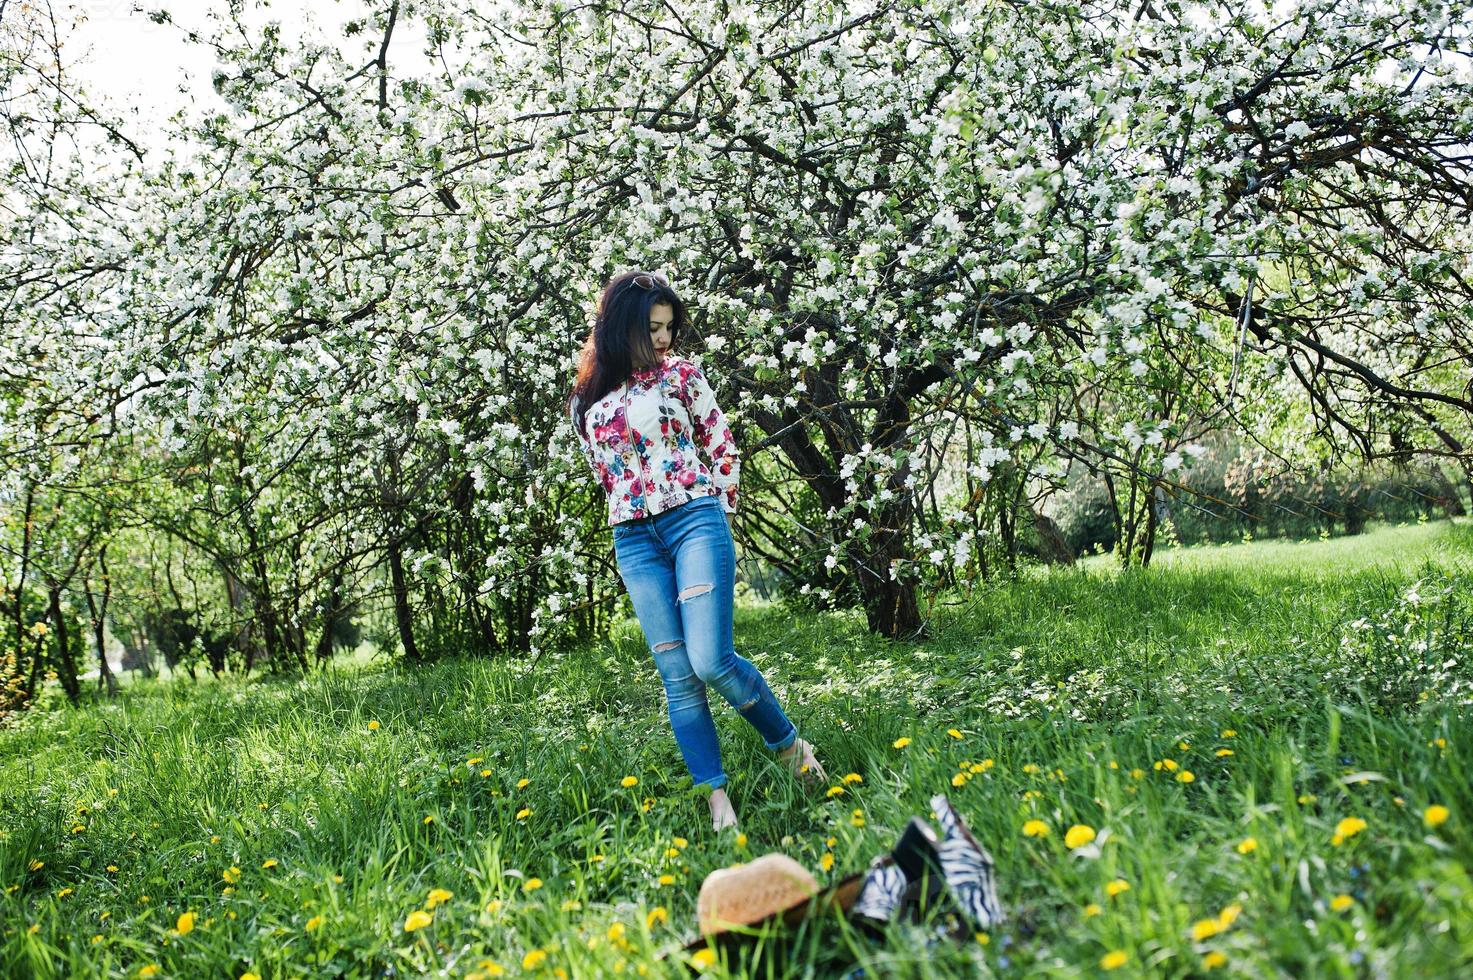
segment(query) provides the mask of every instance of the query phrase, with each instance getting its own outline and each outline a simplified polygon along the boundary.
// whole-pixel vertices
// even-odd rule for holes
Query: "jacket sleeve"
[[[693,430],[693,439],[699,452],[705,454],[715,484],[721,492],[719,497],[724,512],[734,513],[737,506],[740,463],[736,443],[726,417],[717,404],[712,388],[699,365],[692,361],[686,380]]]
[[[571,402],[569,414],[570,420],[570,425],[572,425],[581,451],[596,478],[600,477],[595,455],[592,448],[582,432],[576,425],[576,412],[579,400],[575,397]]]

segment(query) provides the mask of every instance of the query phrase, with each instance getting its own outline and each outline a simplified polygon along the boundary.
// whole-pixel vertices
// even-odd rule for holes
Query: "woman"
[[[800,738],[759,671],[733,648],[733,601],[736,558],[729,522],[737,504],[739,465],[735,441],[704,374],[696,364],[671,350],[688,325],[686,307],[662,275],[629,271],[610,280],[602,293],[594,326],[582,352],[569,407],[574,430],[607,499],[617,564],[664,686],[671,728],[694,782],[709,788],[713,828],[736,826],[705,687],[721,693],[794,771],[815,782],[827,779],[810,743]]]

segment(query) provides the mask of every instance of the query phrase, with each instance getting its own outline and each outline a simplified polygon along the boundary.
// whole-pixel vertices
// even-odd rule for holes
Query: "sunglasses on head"
[[[666,288],[669,288],[669,282],[661,273],[646,273],[642,272],[632,277],[633,283],[638,286],[647,290],[655,288],[656,283]]]

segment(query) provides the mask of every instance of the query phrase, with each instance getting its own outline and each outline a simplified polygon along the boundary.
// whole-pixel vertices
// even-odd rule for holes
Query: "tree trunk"
[[[1030,508],[1033,522],[1038,535],[1043,560],[1047,563],[1071,565],[1075,563],[1076,557],[1055,522],[1037,508]]]
[[[44,637],[36,637],[33,647],[31,667],[26,689],[27,699],[33,703],[39,694],[39,687],[44,679],[43,667],[45,659],[46,642]]]
[[[1141,568],[1148,567],[1154,551],[1154,546],[1162,520],[1170,514],[1165,502],[1164,495],[1160,485],[1152,487],[1146,499],[1147,514],[1141,547]]]
[[[404,573],[401,543],[395,533],[391,532],[388,537],[386,545],[389,560],[396,622],[405,658],[411,662],[418,662],[420,656],[414,637],[411,607],[409,601],[407,581]]]
[[[329,585],[327,600],[324,606],[322,632],[317,644],[315,655],[319,668],[332,658],[333,644],[333,633],[340,614],[341,592],[343,581],[342,567],[338,566],[334,569]]]
[[[860,548],[852,537],[848,551],[850,562],[856,567],[858,586],[870,631],[893,639],[922,639],[927,633],[920,612],[913,583],[892,578],[891,569],[902,565],[911,557],[907,537],[909,506],[893,502],[878,512],[867,548]]]
[[[1446,517],[1450,519],[1466,515],[1466,509],[1462,502],[1460,494],[1456,486],[1452,483],[1439,463],[1433,462],[1429,468],[1433,479],[1438,488],[1440,496],[1437,502],[1442,508]]]
[[[111,582],[105,559],[107,547],[105,544],[98,555],[103,579],[103,590],[100,607],[88,582],[84,577],[83,584],[89,608],[98,657],[99,669],[98,689],[102,690],[105,684],[107,696],[111,698],[116,697],[118,690],[118,683],[107,659],[105,639],[107,607],[110,599]]]
[[[233,644],[243,658],[244,674],[248,676],[254,665],[255,659],[255,650],[251,634],[250,622],[244,613],[244,604],[241,585],[238,578],[231,569],[224,564],[223,559],[220,567],[224,582],[228,605],[235,622],[239,624],[232,639]]]
[[[14,602],[11,610],[15,629],[16,674],[24,670],[24,652],[26,637],[26,628],[24,620],[24,593],[29,566],[34,504],[33,490],[28,487],[23,512],[22,523],[23,531],[18,580],[13,592]],[[38,649],[35,655],[26,689],[26,698],[34,698],[37,673],[35,659],[40,656]]]
[[[61,605],[61,589],[59,584],[48,582],[48,597],[50,617],[54,625],[56,640],[58,675],[63,688],[70,702],[76,706],[80,701],[80,684],[75,660],[71,648],[69,632]]]

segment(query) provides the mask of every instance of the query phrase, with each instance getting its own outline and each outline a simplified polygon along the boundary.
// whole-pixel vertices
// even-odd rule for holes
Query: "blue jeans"
[[[798,733],[755,666],[735,652],[733,642],[733,607],[736,555],[725,513],[716,497],[705,495],[649,517],[621,522],[613,526],[615,557],[664,687],[670,721],[677,743],[694,781],[715,790],[727,782],[707,695],[706,686],[713,688],[756,729],[769,749],[780,750],[792,745]]]

